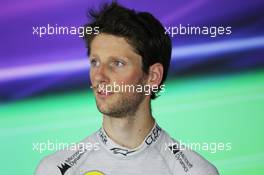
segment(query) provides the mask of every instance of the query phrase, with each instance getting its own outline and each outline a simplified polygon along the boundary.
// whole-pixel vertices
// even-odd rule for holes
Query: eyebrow
[[[94,57],[99,58],[97,57],[101,58],[96,54],[91,54],[87,57],[89,58]]]
[[[127,60],[131,60],[131,58],[123,56],[115,56],[113,55],[106,58],[113,60],[117,58]],[[99,58],[100,60],[100,57],[96,54],[92,54],[88,57],[91,58]]]

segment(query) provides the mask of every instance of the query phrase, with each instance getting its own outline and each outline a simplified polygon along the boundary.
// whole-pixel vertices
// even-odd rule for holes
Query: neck
[[[153,127],[155,122],[154,119],[151,114],[150,109],[150,104],[148,103],[142,103],[139,107],[138,109],[133,116],[129,116],[117,118],[109,116],[104,115],[103,118],[103,127],[108,136],[114,141],[118,144],[124,147],[131,149],[138,147],[143,141],[147,135]]]

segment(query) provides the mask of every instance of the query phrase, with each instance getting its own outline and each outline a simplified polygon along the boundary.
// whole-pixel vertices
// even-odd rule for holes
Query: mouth
[[[97,97],[102,98],[106,98],[111,96],[115,93],[111,92],[102,90],[99,91],[98,89],[96,92]]]

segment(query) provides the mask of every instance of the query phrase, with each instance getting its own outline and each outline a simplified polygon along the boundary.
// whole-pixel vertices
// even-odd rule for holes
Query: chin
[[[98,110],[102,113],[105,114],[109,112],[110,108],[111,104],[110,106],[107,102],[103,101],[100,100],[100,101],[97,100],[96,102]]]

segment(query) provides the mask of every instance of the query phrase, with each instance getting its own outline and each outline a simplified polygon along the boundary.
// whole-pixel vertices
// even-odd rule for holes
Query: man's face
[[[96,99],[97,108],[98,108],[100,112],[108,116],[115,117],[124,117],[129,115],[133,115],[137,110],[140,104],[145,97],[144,93],[132,92],[127,92],[121,91],[107,93],[101,89],[106,89],[106,85],[109,86],[109,85],[113,87],[114,84],[119,85],[136,85],[144,85],[146,81],[145,75],[142,70],[142,65],[141,56],[135,53],[133,49],[124,38],[102,33],[96,36],[93,40],[91,44],[90,61],[90,77]]]

